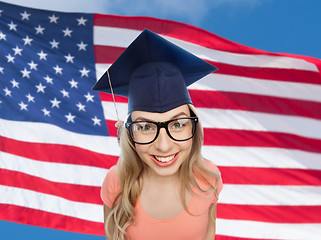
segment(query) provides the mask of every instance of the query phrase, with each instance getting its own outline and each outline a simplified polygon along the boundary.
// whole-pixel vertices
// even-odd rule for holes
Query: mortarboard
[[[93,90],[110,93],[122,96],[128,97],[128,114],[136,110],[163,113],[184,104],[192,104],[187,88],[191,84],[195,82],[208,74],[217,70],[217,68],[156,34],[149,30],[145,29],[125,50],[102,76],[94,86]],[[111,88],[109,82],[109,77],[111,82]]]

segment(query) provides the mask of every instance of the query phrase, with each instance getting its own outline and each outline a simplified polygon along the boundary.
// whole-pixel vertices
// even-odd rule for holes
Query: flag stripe
[[[72,164],[38,161],[21,157],[14,155],[2,152],[1,155],[2,162],[1,163],[1,167],[9,170],[25,172],[26,174],[35,175],[33,176],[44,178],[50,181],[58,182],[62,183],[79,184],[89,186],[101,186],[102,180],[107,172],[106,169],[92,166],[76,165]],[[89,178],[83,177],[90,174],[94,174],[97,178]]]
[[[225,204],[221,203],[217,205],[219,209],[217,217],[223,219],[235,219],[244,220],[265,222],[276,223],[321,223],[321,215],[319,214],[321,210],[321,206],[274,206],[252,205],[247,205]],[[297,217],[299,214],[300,218]]]
[[[71,146],[60,144],[36,143],[31,142],[27,142],[23,139],[24,135],[18,138],[23,140],[21,141],[0,136],[0,140],[2,143],[0,146],[0,151],[2,151],[23,157],[40,161],[56,163],[76,164],[86,166],[92,166],[105,168],[109,168],[115,164],[118,160],[118,156],[108,155],[90,151],[86,149],[78,147]],[[37,151],[30,151],[30,149],[37,149]],[[65,158],[66,154],[69,155],[67,159]]]
[[[318,72],[318,68],[313,64],[298,58],[291,58],[284,56],[274,56],[271,54],[250,54],[232,53],[203,47],[201,45],[192,43],[189,39],[186,41],[164,35],[159,33],[163,37],[168,40],[194,54],[206,60],[214,62],[219,62],[225,64],[236,65],[248,67],[274,68],[307,70],[310,71]],[[99,46],[112,46],[120,48],[125,48],[138,36],[141,31],[123,28],[124,29],[95,26],[94,29],[94,45]]]
[[[306,206],[310,205],[313,206],[321,206],[321,198],[319,197],[321,193],[321,188],[318,186],[293,186],[263,185],[225,184],[224,188],[226,189],[220,196],[220,203],[236,204],[249,205],[267,205],[278,206],[276,205],[299,206],[299,205]],[[223,183],[224,181],[224,175],[223,177]]]
[[[98,235],[104,235],[104,227],[102,222],[97,222],[89,221],[77,218],[45,211],[40,210],[31,208],[25,207],[9,204],[4,204],[0,203],[0,218],[7,221],[20,222],[22,218],[24,223],[37,226],[51,228],[60,230],[69,231],[87,234]],[[50,221],[47,220],[50,219]]]
[[[249,184],[272,185],[300,185],[321,186],[321,171],[315,170],[290,169],[282,168],[266,168],[244,167],[226,167],[220,166],[220,170],[223,177],[224,183],[235,184]]]
[[[31,122],[24,122],[22,123],[18,121],[2,120],[2,125],[5,130],[1,136],[21,141],[29,142],[37,144],[38,143],[43,143],[52,144],[58,148],[59,145],[72,146],[76,148],[86,149],[95,153],[99,153],[116,156],[119,156],[119,149],[117,141],[114,137],[104,137],[93,135],[80,134],[66,131],[63,129],[50,124],[37,123]],[[41,133],[46,132],[46,137]]]
[[[2,177],[0,179],[0,184],[7,186],[21,188],[57,196],[68,200],[81,202],[85,203],[102,204],[100,197],[100,185],[99,187],[70,184],[50,181],[33,175],[29,175],[23,172],[12,171],[0,168],[0,173]],[[38,184],[33,184],[36,182]]]
[[[45,211],[77,218],[84,220],[92,221],[97,222],[101,222],[103,219],[102,205],[100,204],[83,203],[78,201],[73,201],[69,200],[59,197],[53,195],[41,193],[21,188],[2,186],[0,186],[0,194],[1,196],[0,203],[5,204],[9,204]],[[15,198],[10,197],[12,194]],[[82,208],[82,211],[77,210]],[[39,201],[40,198],[43,201]],[[55,206],[61,206],[58,208]]]
[[[257,78],[259,74],[254,77],[246,77],[236,76],[225,74],[221,74],[219,71],[214,74],[210,74],[193,84],[189,86],[189,89],[194,90],[210,90],[217,91],[241,93],[257,95],[262,96],[266,96],[286,98],[306,101],[317,102],[321,103],[321,95],[320,97],[321,85],[312,84],[305,82],[296,82],[262,79]],[[98,79],[99,79],[110,65],[111,64],[96,64],[96,75]],[[123,102],[127,102],[121,98]]]
[[[317,102],[307,101],[294,99],[280,98],[282,97],[261,96],[252,94],[220,91],[200,90],[189,89],[189,92],[195,107],[200,108],[216,108],[220,109],[243,110],[248,111],[286,115],[299,116],[318,119],[321,119],[321,111],[317,111],[321,108],[321,103]],[[113,102],[112,96],[109,94],[100,94],[101,100],[105,102]],[[127,103],[127,98],[123,97],[118,97],[114,99],[118,103]],[[208,101],[205,99],[212,99],[212,101]]]
[[[194,106],[200,108],[216,108],[221,109],[242,110],[246,111],[268,113],[284,115],[299,116],[310,118],[321,119],[321,111],[317,111],[321,108],[321,103],[291,99],[291,100],[279,97],[261,96],[251,94],[228,92],[222,92],[198,90],[191,90],[189,91],[192,101],[195,102]],[[212,99],[212,101],[206,101],[206,99]]]
[[[320,140],[296,136],[291,134],[270,132],[260,132],[243,130],[215,129],[204,129],[204,145],[226,146],[265,147],[294,149],[298,150],[307,151],[318,153],[321,153],[321,149],[320,148],[321,144]]]
[[[251,221],[237,220],[217,219],[216,224],[216,230],[218,235],[232,236],[236,236],[247,239],[261,239],[272,239],[301,240],[307,240],[305,239],[314,240],[318,240],[321,234],[321,224],[286,224],[282,224],[259,222]],[[253,231],[249,231],[250,228]]]
[[[309,71],[300,69],[272,68],[268,66],[250,66],[243,66],[230,64],[214,61],[206,60],[215,66],[219,69],[218,73],[221,74],[244,77],[255,78],[259,80],[264,79],[289,82],[304,83],[308,83],[318,85],[320,85],[320,77],[318,73],[314,71]],[[97,53],[95,57],[96,64],[110,64],[116,60],[126,48],[107,45],[108,46],[95,45],[95,50]],[[257,61],[260,62],[260,56],[257,56]]]

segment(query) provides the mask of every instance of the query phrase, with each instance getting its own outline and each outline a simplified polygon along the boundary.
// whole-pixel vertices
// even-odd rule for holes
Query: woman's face
[[[167,133],[165,128],[161,128],[158,136],[155,141],[149,144],[135,144],[136,150],[138,154],[142,161],[144,161],[149,168],[149,174],[155,174],[159,176],[172,176],[178,173],[178,169],[182,164],[188,157],[191,151],[192,145],[192,139],[184,141],[176,141],[170,138]],[[132,121],[143,121],[147,120],[157,122],[162,122],[178,118],[190,117],[190,111],[188,105],[183,105],[164,113],[156,113],[141,111],[134,111],[131,115]]]

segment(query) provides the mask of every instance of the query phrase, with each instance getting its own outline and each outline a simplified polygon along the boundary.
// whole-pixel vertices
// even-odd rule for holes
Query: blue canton
[[[93,44],[93,14],[67,13],[39,10],[0,3],[0,118],[9,120],[39,122],[54,124],[66,130],[84,134],[103,135],[108,135],[107,129],[99,94],[91,90],[96,81],[94,49]]]

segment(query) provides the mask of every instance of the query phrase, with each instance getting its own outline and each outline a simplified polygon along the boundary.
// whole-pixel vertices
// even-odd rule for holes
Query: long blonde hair
[[[117,173],[121,188],[121,192],[117,196],[113,203],[111,211],[105,222],[105,231],[108,239],[119,240],[124,240],[126,232],[126,228],[135,221],[134,208],[137,200],[143,188],[143,182],[142,177],[147,168],[144,162],[139,157],[135,149],[134,143],[130,140],[127,129],[123,128],[121,131],[120,141],[121,153],[117,165]],[[199,121],[198,123],[192,144],[190,156],[183,162],[180,168],[180,180],[181,186],[187,186],[185,187],[181,187],[181,200],[186,211],[187,209],[187,205],[185,197],[187,191],[193,193],[193,186],[196,186],[201,192],[208,192],[212,191],[216,193],[217,187],[212,185],[208,178],[217,180],[220,178],[219,173],[209,171],[203,164],[201,152],[201,148],[203,144],[203,130]],[[195,177],[206,183],[210,187],[207,189],[201,189],[197,182]],[[112,234],[112,236],[108,230],[109,223],[113,223],[114,227]],[[195,115],[197,115],[192,105],[188,105]]]

